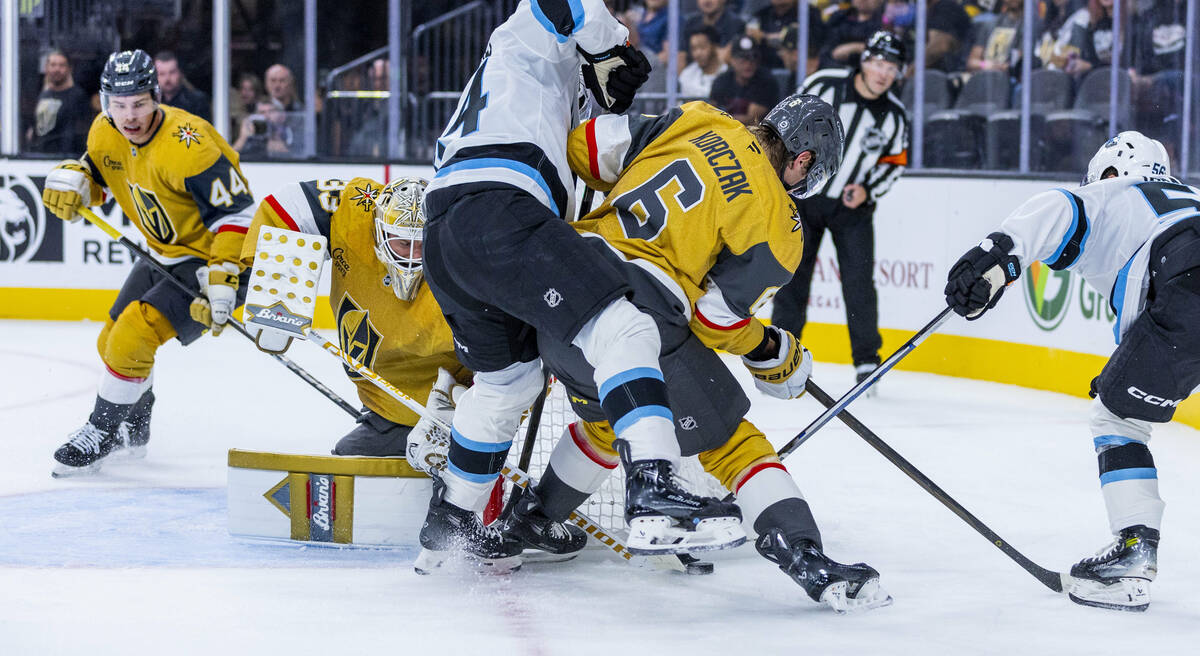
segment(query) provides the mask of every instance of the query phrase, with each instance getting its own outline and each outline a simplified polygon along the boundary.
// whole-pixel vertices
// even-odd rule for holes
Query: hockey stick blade
[[[98,227],[113,239],[125,246],[128,250],[147,264],[190,298],[198,298],[198,293],[173,275],[167,268],[152,257],[143,249],[101,218],[91,210],[82,206],[76,212],[94,225]],[[334,392],[297,364],[282,354],[268,354],[275,359],[340,408],[352,416],[358,418],[359,410]],[[253,343],[254,339],[239,321],[231,317],[227,324]]]
[[[837,417],[853,431],[932,496],[944,505],[1045,586],[1057,593],[1069,592],[1073,579],[1069,575],[1041,567],[1022,554],[997,534],[863,424],[847,411],[841,411]],[[836,405],[834,400],[810,379],[806,383],[806,391],[825,407],[831,408]]]
[[[902,359],[914,350],[925,339],[939,328],[951,316],[951,308],[947,307],[942,311],[874,370],[868,376],[853,387],[838,400],[827,406],[826,410],[791,440],[778,450],[777,455],[781,460],[785,458],[843,410],[897,364]]]

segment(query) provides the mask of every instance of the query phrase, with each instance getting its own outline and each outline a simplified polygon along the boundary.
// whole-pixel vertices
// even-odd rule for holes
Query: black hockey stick
[[[869,374],[867,378],[858,383],[835,402],[826,405],[828,409],[791,440],[779,449],[777,453],[781,460],[786,457],[842,411],[886,373],[911,352],[926,338],[940,327],[949,317],[952,311],[948,306]]]
[[[112,238],[126,247],[132,253],[144,261],[183,292],[194,299],[199,297],[198,293],[170,273],[168,269],[152,257],[144,250],[85,206],[76,211],[87,220],[101,229]],[[357,418],[360,411],[334,392],[294,362],[282,354],[268,354],[275,359],[343,410]],[[253,336],[249,334],[241,323],[231,316],[227,324],[251,341],[255,341]]]
[[[538,433],[550,382],[549,370],[543,367],[543,387],[531,408],[528,420],[527,428],[517,466],[523,471],[528,471]],[[515,485],[508,501],[509,506],[514,504],[526,489]]]
[[[1063,593],[1069,586],[1070,576],[1044,568],[1033,562],[1009,544],[875,434],[846,410],[837,414],[840,420],[915,482],[958,516],[1040,582],[1054,592]],[[836,402],[810,379],[805,386],[808,393],[826,408],[836,407]]]

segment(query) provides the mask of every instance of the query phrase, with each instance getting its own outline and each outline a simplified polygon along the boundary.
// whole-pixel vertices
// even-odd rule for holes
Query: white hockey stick
[[[423,405],[396,387],[312,329],[305,329],[305,335],[308,340],[318,345],[324,350],[337,357],[347,366],[418,415],[429,420],[449,432],[451,427],[439,418],[430,416]],[[625,560],[630,562],[634,556],[617,537],[609,534],[598,523],[576,511],[571,513],[569,520],[581,528],[590,536]],[[517,486],[526,488],[533,482],[528,473],[517,467],[506,464],[501,471],[502,475]],[[661,568],[683,571],[683,566],[677,558],[666,556],[646,556],[647,561]]]

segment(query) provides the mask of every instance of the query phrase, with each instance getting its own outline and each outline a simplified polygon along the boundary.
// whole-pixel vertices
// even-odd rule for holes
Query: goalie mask
[[[1084,185],[1100,180],[1109,169],[1113,169],[1117,176],[1170,176],[1169,157],[1162,143],[1135,131],[1124,131],[1115,136],[1103,145],[1089,162]]]
[[[425,220],[422,206],[424,190],[429,182],[418,178],[400,178],[387,183],[375,205],[374,238],[376,256],[387,269],[391,288],[398,298],[405,301],[412,301],[422,280],[423,231]]]

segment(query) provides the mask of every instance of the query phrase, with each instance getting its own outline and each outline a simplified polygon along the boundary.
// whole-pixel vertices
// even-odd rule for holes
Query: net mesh
[[[564,386],[555,379],[550,386],[539,426],[528,472],[535,480],[539,480],[547,467],[554,446],[568,425],[579,419],[572,409]],[[601,526],[605,531],[622,536],[628,535],[624,519],[624,475],[622,467],[618,466],[599,489],[578,510]],[[682,486],[693,493],[720,498],[727,494],[727,490],[714,478],[705,471],[695,456],[683,459],[676,477]],[[527,417],[523,422],[509,459],[510,464],[517,465],[528,421]]]

